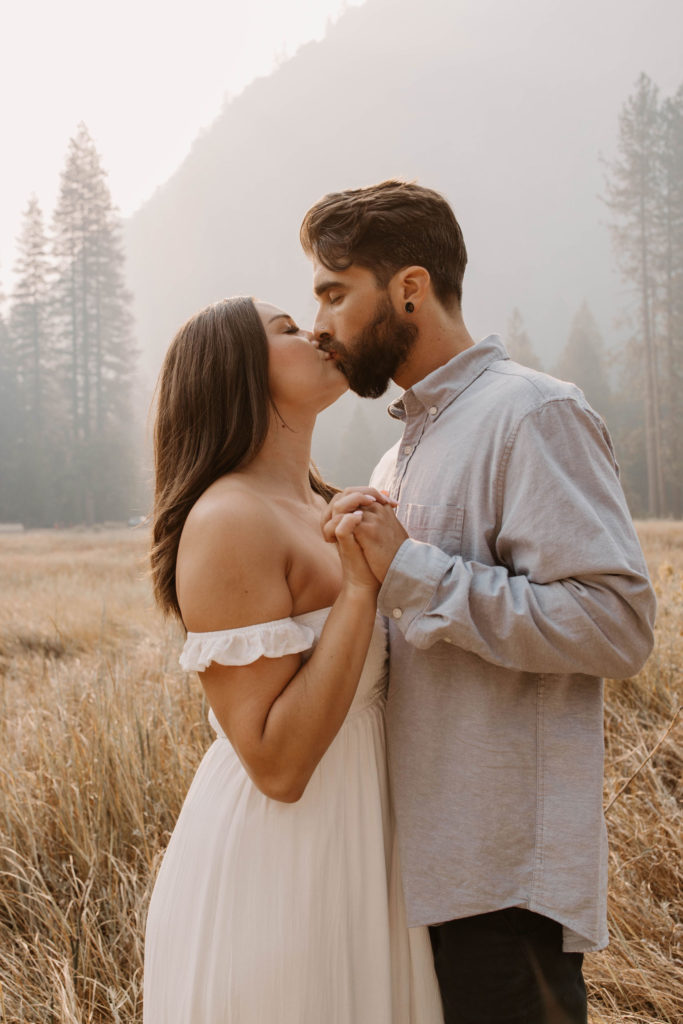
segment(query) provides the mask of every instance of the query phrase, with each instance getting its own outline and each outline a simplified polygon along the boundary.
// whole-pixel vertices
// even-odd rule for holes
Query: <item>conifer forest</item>
[[[138,471],[133,400],[136,360],[131,301],[124,282],[124,256],[118,219],[95,144],[82,123],[69,144],[51,227],[46,227],[43,212],[34,196],[28,200],[16,248],[15,283],[0,324],[0,521],[22,523],[28,527],[92,523],[127,518],[136,491]]]
[[[579,385],[595,409],[605,418],[613,437],[624,486],[633,515],[651,518],[681,518],[683,514],[683,86],[672,96],[662,97],[655,83],[642,74],[619,114],[615,159],[605,164],[605,205],[612,236],[614,255],[627,298],[623,314],[629,333],[623,349],[607,352],[592,312],[585,302],[577,309],[561,358],[553,365],[546,365],[527,334],[521,312],[515,308],[509,320],[505,340],[511,358]]]
[[[48,225],[36,197],[28,199],[17,244],[13,283],[9,295],[0,294],[0,521],[39,527],[121,521],[147,510],[143,457],[148,400],[137,389],[138,341],[135,336],[132,301],[125,282],[125,258],[122,227],[93,138],[82,123],[69,143],[56,204]],[[504,340],[512,358],[578,384],[610,428],[630,508],[635,517],[683,518],[683,85],[671,95],[663,95],[654,81],[642,73],[623,103],[603,165],[602,207],[611,235],[613,264],[622,284],[618,347],[605,343],[592,309],[581,295],[571,296],[575,315],[559,356],[551,359],[530,337],[518,307],[509,314]],[[331,445],[320,461],[329,479],[342,485],[367,480],[369,458],[377,458],[387,446],[386,416],[364,404],[337,432],[345,438],[338,455]],[[368,437],[375,439],[377,451],[369,452]]]

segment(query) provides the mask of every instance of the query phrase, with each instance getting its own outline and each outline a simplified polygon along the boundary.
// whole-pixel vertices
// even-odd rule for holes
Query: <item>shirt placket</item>
[[[424,411],[420,409],[420,413],[411,415],[408,413],[403,436],[400,443],[399,450],[389,495],[393,500],[400,501],[401,488],[409,463],[420,443],[428,416]]]

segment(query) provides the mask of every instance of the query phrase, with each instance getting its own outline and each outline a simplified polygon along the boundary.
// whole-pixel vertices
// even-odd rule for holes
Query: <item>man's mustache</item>
[[[327,354],[331,355],[338,369],[348,378],[348,371],[346,359],[347,353],[345,346],[341,343],[337,343],[331,340],[318,341],[318,346]]]
[[[344,345],[330,340],[318,341],[318,347],[326,353],[331,355],[337,359],[346,355],[346,349]]]

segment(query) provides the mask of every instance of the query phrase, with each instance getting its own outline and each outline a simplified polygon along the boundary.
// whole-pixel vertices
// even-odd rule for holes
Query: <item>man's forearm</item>
[[[399,549],[380,590],[379,607],[383,614],[393,618],[409,642],[420,649],[441,641],[452,643],[492,663],[515,670],[539,673],[574,673],[621,678],[637,673],[652,649],[655,600],[647,577],[635,571],[535,583],[524,575],[513,576],[502,566],[491,566],[450,556],[432,545],[408,539]]]

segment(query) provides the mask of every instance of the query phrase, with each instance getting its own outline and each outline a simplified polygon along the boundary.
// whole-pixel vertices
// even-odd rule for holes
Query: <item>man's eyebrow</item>
[[[287,313],[281,313],[274,316],[269,319],[268,324],[273,322],[278,319],[283,318],[292,319],[291,315]]]
[[[314,294],[319,297],[327,291],[334,287],[344,287],[343,282],[335,280],[325,280],[314,287]]]

